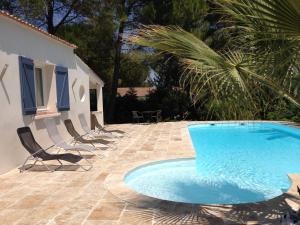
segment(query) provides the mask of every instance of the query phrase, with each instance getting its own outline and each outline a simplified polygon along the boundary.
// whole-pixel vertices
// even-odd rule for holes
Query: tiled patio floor
[[[245,224],[279,224],[279,217],[290,207],[287,202],[293,204],[300,201],[295,193],[296,189],[292,187],[289,193],[272,200],[256,204],[247,204],[231,206],[217,205],[203,205],[181,204],[144,197],[129,191],[123,186],[121,178],[125,172],[137,165],[162,159],[192,157],[194,153],[187,129],[187,122],[178,122],[174,123],[163,123],[147,125],[115,125],[110,127],[123,130],[129,133],[130,137],[123,138],[118,143],[118,151],[102,151],[105,156],[104,160],[95,157],[91,158],[94,166],[91,171],[83,172],[78,168],[73,166],[64,166],[61,170],[51,173],[44,171],[36,171],[21,173],[16,169],[6,174],[0,176],[0,225],[9,224],[28,225],[43,224],[56,225],[60,224],[109,225],[139,225],[162,224],[196,224],[211,225],[228,224],[232,225]],[[300,181],[299,175],[295,175],[291,177],[295,181]],[[35,167],[35,170],[42,170],[42,167]]]

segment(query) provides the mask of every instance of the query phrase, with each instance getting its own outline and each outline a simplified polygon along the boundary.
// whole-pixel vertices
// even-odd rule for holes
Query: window
[[[97,106],[98,102],[97,101],[97,89],[90,89],[90,111],[98,111]]]
[[[44,108],[45,106],[44,91],[44,87],[43,70],[40,68],[35,68],[35,80],[36,98],[36,102],[37,108]]]

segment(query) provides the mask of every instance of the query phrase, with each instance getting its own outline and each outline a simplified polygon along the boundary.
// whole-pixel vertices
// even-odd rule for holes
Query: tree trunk
[[[113,80],[112,78],[111,94],[109,100],[107,115],[107,123],[108,121],[110,123],[114,121],[114,117],[116,100],[117,93],[118,83],[120,76],[121,59],[122,39],[125,26],[125,22],[122,21],[120,24],[118,32],[118,38],[115,45],[115,52],[114,67]]]
[[[47,10],[46,15],[47,25],[47,29],[48,33],[53,34],[55,33],[55,29],[53,21],[54,17],[54,11],[53,4],[52,0],[48,0],[47,3]]]

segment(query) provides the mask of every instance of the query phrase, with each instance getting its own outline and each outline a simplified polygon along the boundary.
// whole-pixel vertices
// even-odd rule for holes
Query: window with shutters
[[[58,115],[60,111],[66,111],[70,110],[69,89],[68,72],[68,68],[51,64],[48,64],[42,61],[34,60],[21,56],[19,57],[20,73],[21,90],[22,104],[23,115],[35,115],[35,119],[39,119]]]

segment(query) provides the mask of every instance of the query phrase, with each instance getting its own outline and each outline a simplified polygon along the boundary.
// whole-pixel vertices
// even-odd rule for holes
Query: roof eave
[[[75,49],[78,47],[74,44],[70,43],[69,42],[47,32],[38,27],[27,22],[22,19],[8,13],[8,12],[1,10],[0,11],[0,16],[4,16],[3,17],[11,20],[18,23],[26,28],[30,29],[34,31],[44,35],[52,40],[56,41],[69,47],[73,49]]]

